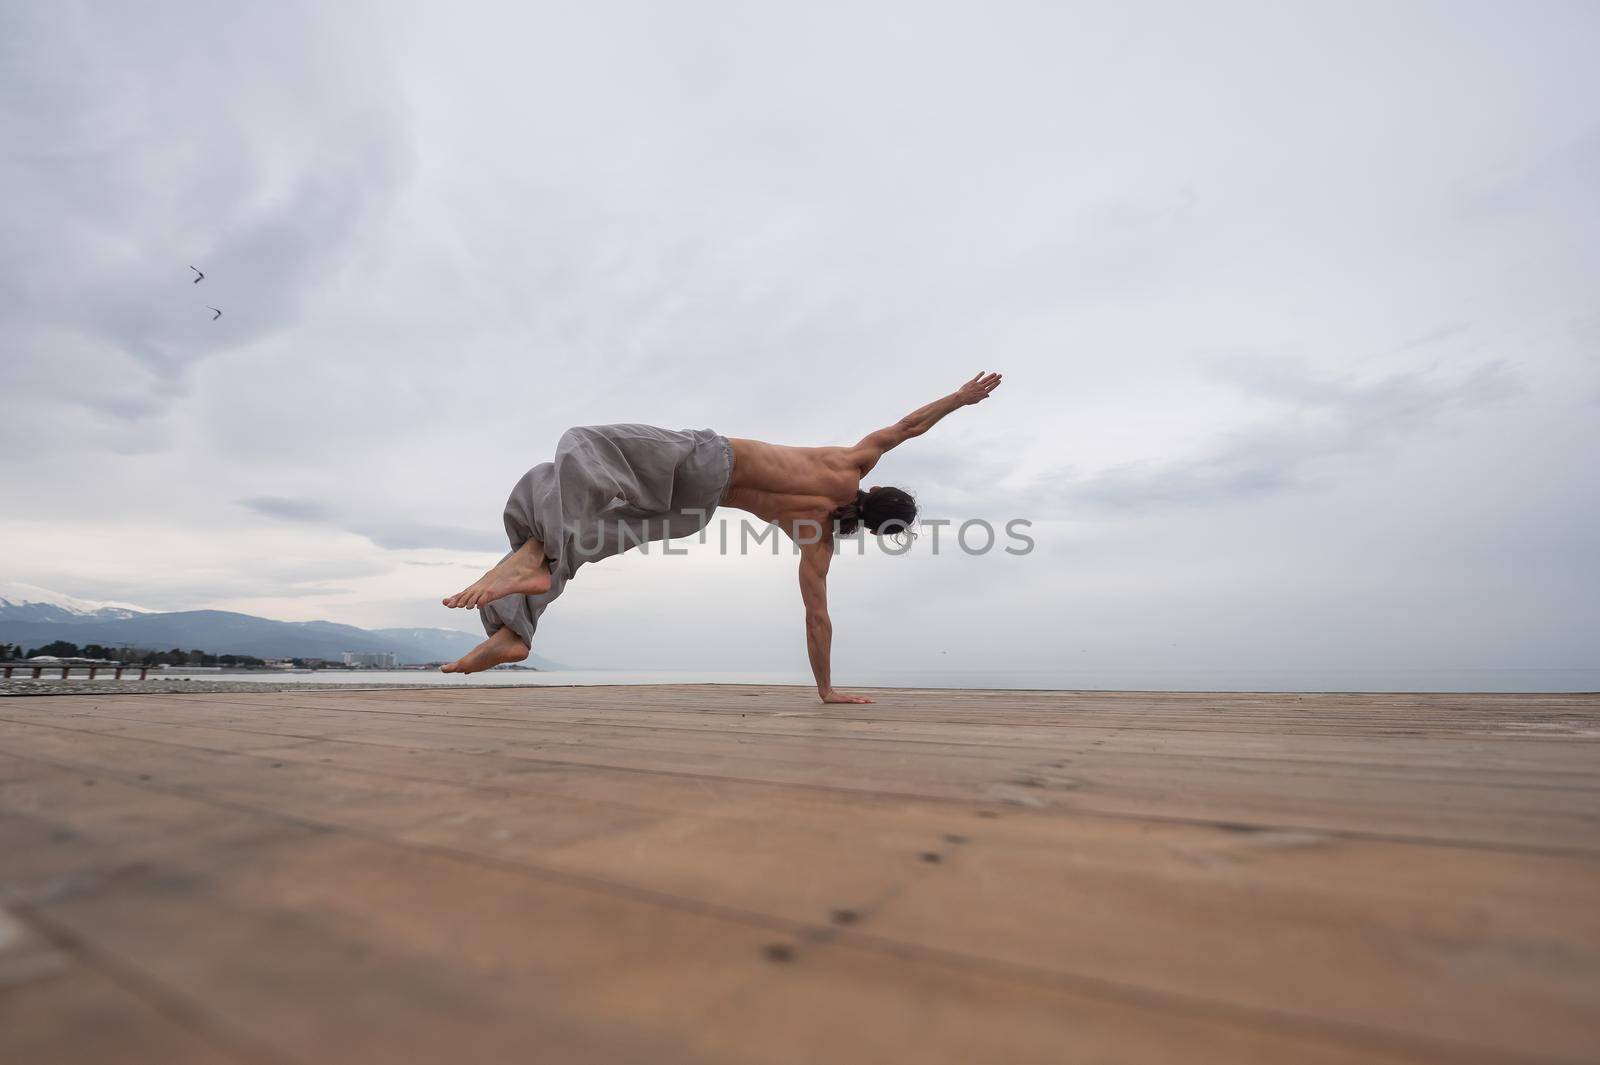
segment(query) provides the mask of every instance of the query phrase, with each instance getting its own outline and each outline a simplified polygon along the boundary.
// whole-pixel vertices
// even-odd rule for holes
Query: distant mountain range
[[[0,582],[0,642],[19,643],[31,649],[60,639],[80,645],[129,646],[150,650],[197,649],[214,654],[239,654],[267,658],[322,658],[337,662],[344,652],[392,652],[400,663],[413,664],[453,660],[477,644],[483,637],[459,631],[433,628],[367,629],[324,621],[283,622],[240,613],[211,610],[156,612],[125,603],[90,601],[15,582]],[[543,670],[561,666],[531,655],[526,664]]]

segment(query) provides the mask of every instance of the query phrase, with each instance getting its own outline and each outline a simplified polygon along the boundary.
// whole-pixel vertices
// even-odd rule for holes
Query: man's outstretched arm
[[[832,556],[832,541],[826,537],[817,542],[802,543],[799,571],[800,590],[805,609],[808,654],[820,697],[824,703],[872,703],[870,698],[838,692],[832,687],[830,662],[832,628],[827,606],[826,579]]]
[[[1001,384],[1002,376],[997,373],[980,373],[953,393],[919,408],[892,425],[874,432],[861,440],[854,450],[858,457],[858,465],[864,474],[872,468],[885,452],[914,437],[922,435],[941,419],[958,408],[978,403],[987,398]]]

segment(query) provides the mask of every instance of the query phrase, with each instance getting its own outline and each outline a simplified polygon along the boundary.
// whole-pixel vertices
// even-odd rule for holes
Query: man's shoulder
[[[859,445],[829,446],[808,449],[816,454],[820,460],[828,464],[842,467],[857,464],[861,449]]]

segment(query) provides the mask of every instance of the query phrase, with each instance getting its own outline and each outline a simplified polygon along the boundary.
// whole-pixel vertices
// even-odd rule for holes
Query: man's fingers
[[[960,390],[966,403],[976,403],[987,397],[1001,382],[1001,375],[997,372],[980,371],[973,378],[964,384]]]

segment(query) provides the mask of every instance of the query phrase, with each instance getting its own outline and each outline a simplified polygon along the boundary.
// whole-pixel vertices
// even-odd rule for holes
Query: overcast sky
[[[1592,3],[1042,4],[988,3],[4,4],[0,27],[0,578],[160,609],[223,608],[282,618],[477,629],[476,617],[438,606],[503,551],[500,511],[509,487],[573,424],[637,421],[801,444],[848,444],[988,368],[1006,373],[1001,392],[887,458],[872,479],[913,488],[930,517],[1031,518],[1037,549],[1028,556],[933,554],[926,536],[908,558],[841,557],[832,578],[837,678],[870,668],[1332,669],[1595,666],[1600,615],[1600,6]],[[686,558],[624,557],[583,571],[545,618],[536,652],[575,665],[738,669],[805,668],[792,557],[725,558],[698,548]]]

